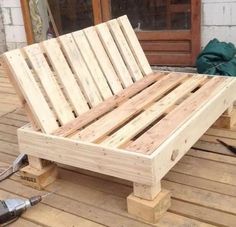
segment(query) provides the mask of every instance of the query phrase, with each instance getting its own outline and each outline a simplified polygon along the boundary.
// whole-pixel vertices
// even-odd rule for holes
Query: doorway
[[[71,32],[118,17],[125,14],[127,15],[136,33],[148,59],[151,65],[184,66],[194,66],[196,57],[200,51],[200,33],[201,1],[197,0],[48,0],[50,10],[59,34],[64,34]],[[21,0],[21,2],[26,1],[30,0]]]

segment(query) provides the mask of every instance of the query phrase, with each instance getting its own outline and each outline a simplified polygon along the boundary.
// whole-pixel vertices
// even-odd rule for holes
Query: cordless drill
[[[33,206],[37,204],[42,200],[42,196],[35,196],[28,199],[22,199],[16,198],[12,199],[0,200],[0,227],[1,225],[1,224],[5,224],[10,222],[13,221],[19,217],[26,209]]]

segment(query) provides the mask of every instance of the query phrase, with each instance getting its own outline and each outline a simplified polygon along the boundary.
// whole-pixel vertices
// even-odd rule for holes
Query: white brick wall
[[[233,42],[236,46],[236,0],[202,0],[202,46],[204,47],[210,40],[214,38],[218,38],[219,40],[229,42]]]
[[[3,25],[5,33],[5,37],[6,45],[8,50],[13,49],[26,45],[26,37],[24,27],[23,19],[21,9],[20,0],[0,0],[0,6],[2,11]]]

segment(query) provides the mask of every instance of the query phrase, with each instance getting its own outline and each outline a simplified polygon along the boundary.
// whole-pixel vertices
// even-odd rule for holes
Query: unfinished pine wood
[[[220,115],[227,109],[234,98],[231,92],[236,89],[236,85],[235,81],[228,77],[223,83],[216,87],[216,89],[211,94],[211,101],[208,102],[201,107],[194,116],[187,121],[170,136],[152,155],[155,156],[155,167],[158,168],[157,179],[163,177],[173,165],[177,163],[182,156],[186,153],[199,137],[201,135],[210,127],[217,118]],[[170,159],[174,151],[178,151],[178,155],[174,161]],[[162,165],[156,163],[162,163],[165,162],[165,166],[160,166]],[[190,128],[194,128],[196,129],[190,132]],[[163,149],[165,152],[164,154]]]
[[[126,66],[118,49],[116,45],[110,32],[106,23],[105,23],[95,26],[95,27],[101,40],[112,63],[116,71],[116,72],[120,79],[124,87],[127,87],[133,83],[133,82]]]
[[[226,84],[231,82],[232,80],[219,77],[214,77],[203,86],[194,94],[192,95],[182,103],[165,117],[154,126],[146,133],[145,133],[130,145],[126,148],[129,150],[133,150],[142,152],[146,153],[150,153],[163,143],[168,136],[166,135],[171,135],[181,124],[191,118],[191,116],[201,108],[205,104],[209,102],[214,95],[226,86]]]
[[[123,32],[130,47],[137,62],[138,62],[139,66],[142,71],[143,75],[147,75],[153,72],[152,71],[152,70],[143,51],[141,46],[131,25],[127,17],[128,16],[122,16],[117,19]]]
[[[157,182],[156,184],[150,185],[141,184],[137,183],[133,183],[133,195],[136,197],[147,200],[153,200],[161,191],[161,182]]]
[[[21,50],[15,50],[4,54],[4,58],[9,65],[12,75],[19,89],[25,98],[33,114],[35,119],[40,127],[44,132],[49,133],[56,130],[58,126],[56,119],[48,105],[33,76],[20,51]]]
[[[35,132],[30,126],[26,126],[18,130],[18,134],[20,150],[26,154],[64,164],[83,168],[102,173],[133,181],[134,182],[150,185],[154,181],[152,178],[152,171],[151,160],[143,154],[128,152],[119,149],[115,150],[98,145],[50,135],[46,135],[42,133]],[[37,150],[33,147],[38,146]],[[93,164],[96,159],[96,165]]]
[[[95,28],[94,27],[90,27],[83,30],[86,36],[96,58],[99,63],[100,66],[103,71],[104,75],[106,78],[114,94],[116,94],[122,90],[123,89],[119,78],[116,74],[116,73],[110,60],[106,53],[101,41],[99,38]]]
[[[128,212],[138,218],[141,218],[145,220],[150,223],[156,223],[169,208],[170,208],[171,204],[170,192],[166,190],[162,190],[155,198],[154,200],[150,201],[144,200],[137,197],[132,194],[127,197],[127,206]]]
[[[90,47],[86,37],[82,30],[81,31],[73,32],[72,35],[84,59],[92,77],[99,90],[101,95],[103,98],[104,99],[108,98],[112,96],[112,92],[111,91],[100,67]]]
[[[114,19],[107,22],[107,23],[113,37],[125,63],[134,81],[136,81],[142,78],[143,76],[130,49],[126,40],[116,19]]]
[[[119,147],[130,140],[162,115],[171,107],[197,87],[207,78],[204,77],[193,77],[188,80],[158,101],[156,102],[136,117],[134,118],[124,126],[116,132],[115,132],[101,143],[110,147]]]
[[[228,198],[234,202],[235,192],[235,186],[228,184],[222,183],[222,170],[219,175],[221,168],[228,169],[224,174],[224,179],[231,179],[233,167],[233,164],[222,163],[222,166],[217,165],[218,161],[211,158],[214,153],[214,145],[211,151],[206,152],[199,150],[195,150],[194,155],[197,152],[202,155],[198,162],[194,161],[189,161],[188,168],[182,168],[182,165],[175,170],[168,173],[166,179],[170,184],[164,184],[169,190],[173,190],[173,195],[170,210],[159,220],[158,225],[173,226],[193,225],[210,226],[209,222],[213,225],[233,226],[236,220],[235,215],[224,211],[225,208],[228,209]],[[115,220],[121,224],[128,226],[148,227],[150,225],[141,221],[137,221],[127,213],[125,205],[125,198],[132,190],[132,186],[127,182],[105,176],[100,176],[86,172],[77,173],[74,171],[62,169],[60,171],[61,179],[57,181],[47,188],[48,191],[55,192],[50,199],[43,201],[44,206],[52,207],[52,211],[60,213],[60,221],[64,219],[64,225],[71,224],[78,224],[79,219],[71,219],[68,223],[67,212],[80,218],[84,218],[88,220],[98,222],[106,226],[111,226]],[[16,175],[0,184],[1,190],[13,193],[10,197],[29,197],[33,194],[38,194],[39,191],[22,185],[19,181],[19,177]],[[25,214],[28,221],[27,226],[34,222],[51,226],[58,220],[58,216],[50,218],[50,222],[44,218],[48,213],[49,209],[36,207]],[[0,135],[0,166],[6,166],[12,162],[18,153],[17,149],[9,155],[10,150],[3,147],[2,137]],[[20,121],[26,117],[22,115],[22,111],[18,111],[20,115],[16,112],[8,114],[4,117],[11,119],[17,119]],[[231,162],[236,158],[221,154],[218,154],[220,160],[226,158]],[[231,136],[232,130],[223,129],[225,137],[227,130]],[[211,156],[204,158],[203,154],[211,154]],[[6,195],[1,193],[1,199],[5,199]],[[18,220],[14,226],[21,226]],[[185,174],[187,170],[195,169],[194,170]],[[4,132],[6,136],[11,134]],[[203,190],[195,191],[196,188]],[[212,201],[215,202],[214,209]],[[63,188],[63,190],[58,190],[58,188]],[[77,194],[76,199],[73,194]],[[207,199],[213,197],[217,199]],[[228,194],[230,197],[223,196]],[[44,190],[42,194],[47,193]],[[190,187],[183,187],[186,185]],[[209,168],[211,173],[209,174]]]
[[[152,74],[147,77],[145,77],[139,81],[127,88],[123,90],[116,95],[106,100],[97,106],[95,107],[90,111],[78,117],[78,118],[71,122],[57,129],[57,130],[52,134],[61,136],[66,137],[74,133],[79,129],[83,127],[91,122],[97,118],[108,112],[123,102],[124,102],[144,89],[155,82],[161,79],[165,74],[166,73],[154,73],[156,74]]]
[[[78,81],[83,90],[83,91],[92,107],[98,104],[102,101],[102,98],[93,80],[85,62],[71,34],[66,35],[61,36],[57,39],[59,39],[62,45],[62,47],[74,73],[75,74]]]
[[[159,81],[152,85],[129,100],[122,105],[90,125],[76,134],[73,138],[78,138],[89,142],[93,142],[98,140],[109,133],[114,129],[120,126],[126,121],[131,118],[136,114],[140,112],[145,106],[161,97],[167,92],[178,84],[187,77],[185,76],[181,77],[177,74],[171,73]],[[115,118],[115,123],[114,121]]]
[[[77,115],[81,114],[89,110],[88,104],[78,85],[74,76],[60,48],[60,46],[57,40],[55,39],[51,39],[42,43],[42,45],[54,69],[59,80],[63,86],[63,89],[66,94],[68,99],[70,102],[73,109]]]
[[[70,106],[60,88],[45,58],[41,49],[38,44],[34,44],[29,46],[24,48],[24,49],[29,60],[44,89],[46,94],[50,101],[54,109],[61,124],[64,124],[70,121],[74,118],[71,107]]]

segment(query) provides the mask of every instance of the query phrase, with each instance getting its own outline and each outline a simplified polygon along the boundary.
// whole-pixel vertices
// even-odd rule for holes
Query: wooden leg
[[[28,186],[41,190],[43,189],[47,186],[52,183],[56,180],[58,174],[57,169],[57,165],[46,160],[45,160],[31,156],[28,156],[29,164],[29,165],[21,169],[20,172],[22,183]]]
[[[235,109],[233,105],[231,105],[218,120],[214,123],[213,127],[222,128],[230,129],[235,125],[236,121],[236,107]]]
[[[133,215],[144,220],[152,223],[156,223],[160,218],[168,209],[170,205],[171,200],[170,191],[161,188],[160,181],[156,184],[151,186],[134,183],[134,193],[133,193],[127,197],[127,204],[128,212]]]

